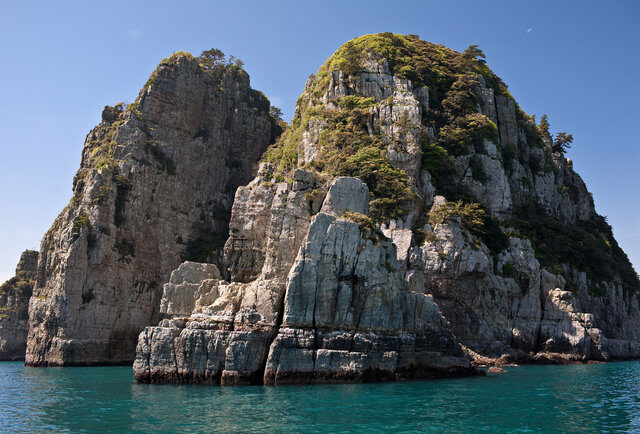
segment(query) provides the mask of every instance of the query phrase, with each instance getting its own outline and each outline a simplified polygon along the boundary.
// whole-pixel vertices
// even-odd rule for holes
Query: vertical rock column
[[[15,276],[0,286],[0,360],[24,360],[28,329],[28,302],[33,290],[34,280],[38,257],[38,251],[27,250],[23,252],[16,268]]]

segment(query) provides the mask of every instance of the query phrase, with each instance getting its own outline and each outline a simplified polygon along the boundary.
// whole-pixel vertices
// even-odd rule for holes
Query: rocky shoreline
[[[551,136],[546,116],[538,120],[522,111],[501,80],[488,68],[478,47],[459,52],[409,36],[381,33],[349,40],[307,81],[290,125],[283,122],[262,93],[253,89],[241,64],[212,49],[197,57],[179,51],[161,62],[133,103],[105,107],[101,122],[88,134],[73,187],[74,197],[44,236],[37,261],[24,278],[26,292],[0,291],[0,356],[10,341],[30,366],[79,366],[133,363],[136,381],[236,385],[389,381],[479,375],[478,366],[500,367],[526,363],[586,363],[640,358],[640,281],[604,218],[596,213],[591,195],[564,152],[571,135]]]

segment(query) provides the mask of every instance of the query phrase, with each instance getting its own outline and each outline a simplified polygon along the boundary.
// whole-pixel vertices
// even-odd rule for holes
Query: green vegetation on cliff
[[[318,71],[318,77],[324,79],[330,72],[340,70],[349,75],[353,75],[363,72],[363,62],[370,59],[381,63],[386,61],[393,75],[411,80],[415,87],[426,86],[441,97],[455,83],[457,74],[467,69],[471,63],[476,72],[483,76],[489,86],[494,88],[500,94],[508,94],[506,86],[483,62],[472,62],[477,57],[485,57],[476,46],[471,46],[465,53],[460,53],[438,44],[430,43],[420,39],[417,35],[403,35],[386,32],[361,36],[342,45],[325,63]],[[321,82],[321,87],[329,84]]]
[[[482,148],[484,139],[498,141],[497,127],[485,116],[476,112],[477,100],[474,89],[479,83],[475,77],[481,75],[498,94],[507,94],[506,87],[478,58],[484,55],[474,45],[462,53],[420,40],[417,36],[383,33],[359,37],[346,43],[318,70],[298,102],[296,113],[291,125],[276,144],[269,148],[263,160],[273,163],[283,174],[300,166],[335,176],[342,175],[359,177],[369,185],[372,197],[371,207],[373,220],[380,222],[405,216],[417,199],[406,174],[392,165],[387,155],[388,145],[369,126],[372,108],[381,102],[359,95],[347,95],[339,99],[330,101],[333,105],[327,105],[324,99],[332,79],[331,72],[340,70],[349,76],[346,80],[351,80],[372,62],[388,65],[390,72],[396,76],[411,80],[413,87],[428,86],[431,108],[423,112],[424,127],[434,127],[439,132],[437,143],[429,143],[427,132],[423,132],[423,165],[444,186],[448,181],[447,173],[453,170],[452,157],[468,153],[469,146],[478,149]],[[305,165],[298,162],[304,137],[311,130],[319,131],[317,156]]]
[[[269,148],[265,156],[265,160],[276,164],[282,172],[287,172],[298,166],[298,150],[305,127],[313,120],[327,126],[320,131],[318,157],[307,164],[306,168],[333,176],[351,176],[358,177],[369,186],[371,197],[371,216],[377,223],[406,215],[416,197],[410,186],[406,173],[393,167],[386,155],[386,148],[379,136],[367,132],[368,107],[373,103],[373,98],[366,98],[347,96],[336,102],[342,109],[330,109],[319,106],[306,111],[304,121],[293,120],[294,126],[285,132],[278,143]]]
[[[530,239],[537,257],[543,267],[558,273],[562,273],[562,265],[566,264],[587,274],[587,278],[593,283],[608,282],[620,282],[625,290],[632,293],[640,291],[640,282],[636,273],[623,250],[619,247],[613,235],[611,226],[607,223],[605,217],[595,216],[588,220],[579,221],[574,224],[568,224],[557,219],[549,216],[537,207],[529,207],[516,210],[515,216],[510,222],[518,231],[520,236]]]
[[[489,69],[479,48],[474,45],[461,52],[420,40],[417,36],[380,33],[356,38],[342,45],[311,77],[297,104],[294,118],[278,142],[268,148],[263,160],[274,164],[277,178],[288,178],[293,169],[300,167],[330,176],[355,176],[367,183],[371,193],[371,218],[376,224],[403,217],[420,201],[406,172],[389,159],[390,144],[371,122],[386,107],[394,107],[393,95],[381,101],[359,91],[371,79],[361,73],[377,74],[387,70],[396,77],[410,80],[413,89],[428,88],[428,107],[422,107],[421,132],[422,168],[430,174],[436,193],[446,197],[449,205],[442,209],[462,218],[467,229],[486,244],[494,255],[508,247],[508,238],[502,227],[515,226],[521,235],[530,238],[542,265],[558,271],[564,263],[587,272],[593,281],[614,281],[618,275],[626,288],[639,288],[640,283],[628,260],[613,238],[610,228],[595,217],[572,225],[542,213],[519,213],[511,222],[501,223],[477,202],[473,191],[460,181],[460,165],[457,157],[470,155],[468,166],[475,181],[485,185],[491,178],[478,154],[488,154],[487,141],[494,144],[507,176],[512,176],[513,170],[528,171],[520,178],[526,202],[535,202],[533,187],[537,176],[552,172],[558,175],[565,169],[559,162],[572,141],[572,135],[560,132],[555,139],[549,134],[549,122],[545,114],[536,125],[536,118],[525,113],[512,98],[502,80]],[[480,111],[486,102],[478,92],[485,85],[503,104],[503,110],[515,111],[516,136],[501,137],[497,125]],[[579,200],[581,181],[565,175],[561,190],[575,202]],[[417,240],[430,238],[420,228],[427,220],[423,215],[416,221],[414,232]],[[341,86],[343,96],[346,84],[346,96],[336,97],[336,86]],[[543,149],[543,156],[529,149]]]
[[[34,273],[26,270],[19,270],[16,275],[0,285],[0,295],[8,295],[22,297],[27,297],[31,295],[33,286],[35,285]]]

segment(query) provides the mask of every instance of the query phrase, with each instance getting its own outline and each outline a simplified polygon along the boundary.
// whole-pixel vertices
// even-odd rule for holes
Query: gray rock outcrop
[[[310,193],[317,188],[312,174],[301,170],[296,171],[293,183],[272,182],[270,165],[262,165],[256,178],[248,185],[237,190],[230,223],[230,235],[225,245],[224,252],[231,282],[221,280],[212,286],[209,292],[199,297],[192,314],[164,320],[156,327],[147,327],[139,336],[134,370],[137,381],[154,382],[189,382],[193,381],[228,384],[261,383],[269,345],[276,335],[280,320],[287,276],[306,233],[313,209]]]
[[[201,381],[225,384],[265,383],[276,384],[308,382],[359,381],[378,379],[421,378],[473,374],[468,358],[447,328],[447,324],[430,296],[411,291],[406,283],[392,243],[381,234],[341,217],[346,212],[364,215],[369,194],[366,185],[353,178],[338,178],[330,183],[320,212],[311,217],[312,201],[308,194],[314,185],[298,190],[284,183],[274,186],[265,181],[238,190],[231,220],[231,236],[225,248],[225,255],[232,257],[231,282],[220,281],[210,293],[200,297],[191,316],[162,321],[158,327],[149,327],[140,335],[134,369],[138,382],[178,382]],[[236,264],[263,264],[258,274],[256,266],[250,273],[258,277],[245,283],[247,273],[237,273]],[[265,241],[260,242],[248,221],[261,222],[268,230]],[[310,174],[297,170],[297,179],[307,179]],[[250,254],[246,261],[238,253],[239,247]],[[247,215],[247,200],[256,200]],[[264,253],[257,255],[247,246],[256,247]]]
[[[216,264],[208,264],[186,261],[180,265],[177,269],[172,272],[168,283],[163,286],[163,292],[160,304],[160,311],[163,314],[178,315],[189,315],[194,309],[196,300],[202,295],[208,293],[213,285],[222,278]]]
[[[369,212],[369,191],[366,185],[358,179],[347,177],[336,177],[329,185],[327,195],[322,205],[321,212],[334,215],[340,217],[346,212],[354,212],[367,215]]]
[[[307,237],[289,274],[282,325],[270,349],[264,376],[265,383],[272,384],[323,381],[356,381],[386,379],[428,378],[472,373],[465,354],[449,330],[446,322],[430,296],[411,291],[406,283],[392,243],[385,239],[372,240],[369,231],[360,227],[357,223],[320,212],[311,224]]]
[[[606,345],[602,343],[602,332],[597,328],[594,316],[582,311],[573,293],[563,290],[566,282],[562,276],[549,273],[540,266],[529,241],[513,237],[508,248],[501,253],[498,258],[493,258],[484,245],[463,229],[458,221],[450,220],[434,228],[435,241],[426,243],[414,251],[410,261],[411,273],[418,273],[425,284],[425,290],[432,295],[451,325],[451,329],[460,342],[477,353],[496,359],[506,355],[513,362],[543,361],[552,356],[557,361],[605,360],[609,358]],[[511,273],[497,274],[494,269],[502,270],[513,269]]]
[[[137,336],[144,327],[159,320],[162,289],[172,271],[185,259],[221,264],[222,248],[227,237],[231,206],[236,188],[250,181],[253,167],[276,133],[275,121],[268,114],[269,103],[263,95],[250,88],[248,74],[234,65],[206,69],[190,54],[176,53],[158,66],[134,103],[105,108],[102,122],[88,134],[83,150],[81,167],[74,181],[74,195],[70,204],[59,216],[43,239],[34,295],[30,302],[30,327],[26,359],[28,365],[62,365],[124,363],[134,360]]]
[[[25,356],[28,328],[28,307],[33,288],[38,258],[38,251],[27,250],[22,253],[13,277],[0,286],[0,360],[24,360]]]

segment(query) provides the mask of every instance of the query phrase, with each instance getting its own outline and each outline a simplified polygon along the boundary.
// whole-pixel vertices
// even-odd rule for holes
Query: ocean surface
[[[640,432],[640,362],[561,366],[529,366],[508,368],[506,373],[474,378],[366,384],[266,387],[258,386],[221,388],[217,386],[135,384],[130,367],[28,368],[16,362],[1,362],[0,367],[0,432],[15,431],[209,432],[213,431],[232,432],[274,431],[283,432],[426,432],[430,431],[473,432],[481,431],[498,432],[617,431]]]

